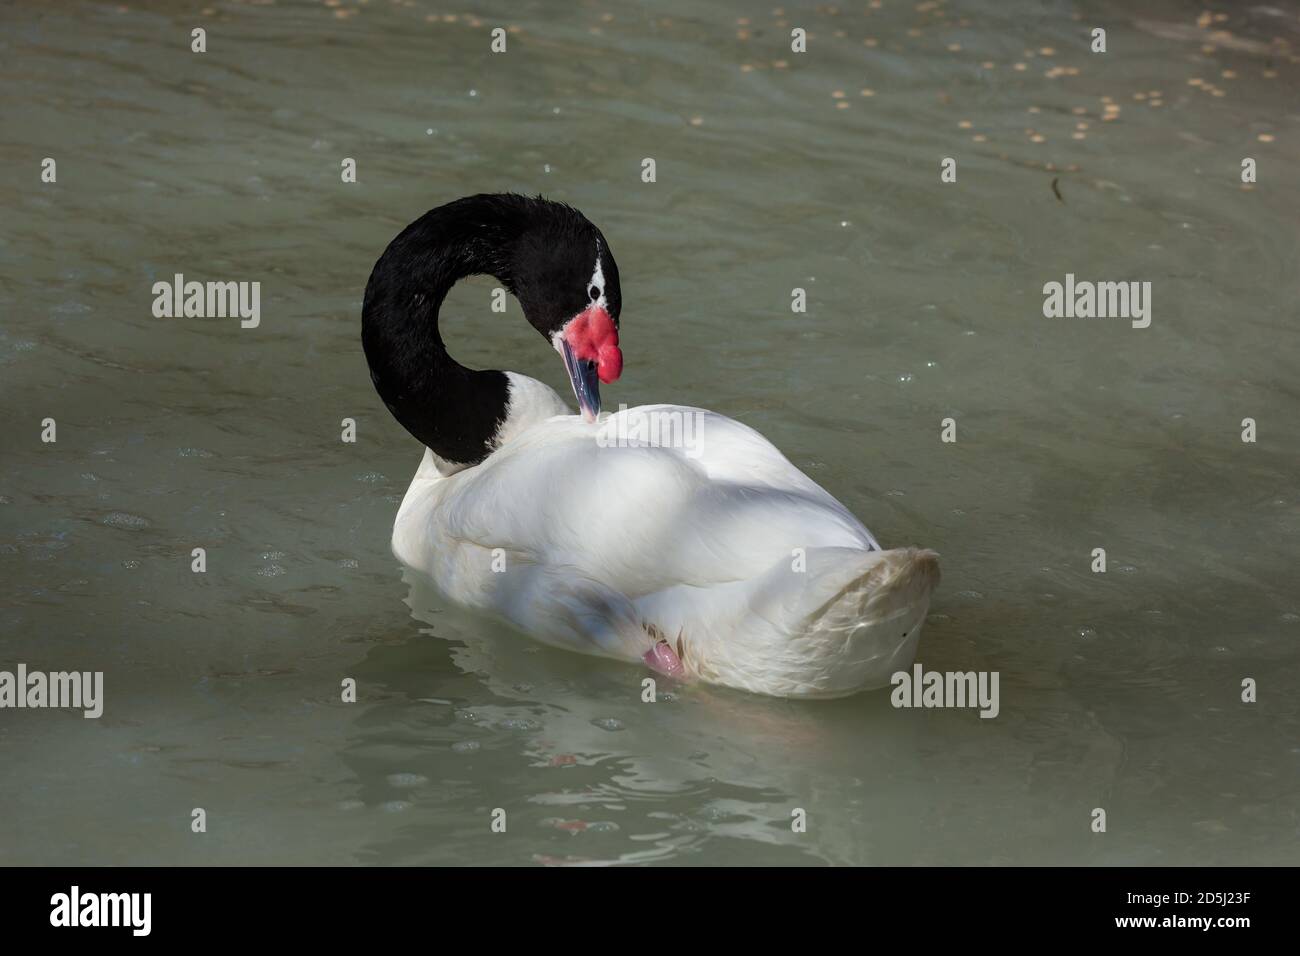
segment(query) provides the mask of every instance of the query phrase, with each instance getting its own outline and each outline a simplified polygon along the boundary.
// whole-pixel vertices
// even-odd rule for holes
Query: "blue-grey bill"
[[[583,418],[588,422],[596,422],[601,406],[596,362],[578,359],[567,342],[560,338],[558,349],[561,355]]]

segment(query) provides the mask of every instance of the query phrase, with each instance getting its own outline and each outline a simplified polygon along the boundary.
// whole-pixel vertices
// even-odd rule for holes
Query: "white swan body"
[[[781,697],[835,697],[888,684],[892,674],[911,665],[938,572],[937,555],[914,547],[883,552],[867,528],[753,429],[716,413],[678,406],[645,406],[604,415],[594,425],[571,413],[552,388],[525,376],[509,372],[510,408],[493,453],[471,468],[449,465],[428,451],[397,513],[392,549],[402,563],[428,576],[450,600],[500,616],[542,642],[576,651],[637,662],[662,638],[675,649],[688,678]],[[654,416],[690,416],[697,430],[693,447],[666,447],[633,437]]]

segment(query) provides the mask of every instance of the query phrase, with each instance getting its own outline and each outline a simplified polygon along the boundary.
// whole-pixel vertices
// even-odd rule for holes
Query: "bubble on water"
[[[513,685],[513,689],[521,693],[529,693],[534,689],[534,685],[527,682],[518,682]]]
[[[101,524],[123,530],[136,531],[147,529],[151,526],[150,521],[144,517],[124,512],[112,512],[101,519]]]
[[[179,457],[186,457],[209,458],[214,457],[213,453],[207,451],[203,449],[194,447],[185,447],[178,450]]]
[[[353,799],[340,800],[336,805],[337,809],[345,811],[350,811],[364,808],[364,801]]]
[[[451,746],[452,752],[463,754],[476,752],[481,749],[480,743],[476,741],[456,741]]]
[[[898,381],[901,383],[909,383],[913,381],[914,376],[910,373],[903,373],[898,376]]]
[[[272,564],[258,569],[255,573],[260,576],[269,577],[282,575],[286,573],[286,569],[282,566],[277,564]]]
[[[624,730],[625,726],[624,723],[616,718],[610,717],[593,719],[591,722],[594,726],[611,732]]]
[[[551,167],[549,163],[546,163],[543,168],[545,173],[549,174],[551,171]]]
[[[422,785],[428,783],[428,778],[419,774],[408,772],[399,772],[387,775],[385,779],[390,786],[396,788],[408,788],[417,787]]]
[[[124,568],[129,569],[135,569],[140,566],[140,562],[136,560],[129,560],[121,562],[121,566]]]
[[[477,97],[478,94],[476,89],[470,89],[468,95],[471,97]]]
[[[886,496],[895,497],[903,497],[907,495],[904,490],[898,489],[894,489],[886,492]]]
[[[839,225],[843,228],[847,228],[850,224],[850,222],[846,220],[842,220]]]
[[[514,717],[500,720],[496,726],[501,729],[516,732],[530,732],[538,730],[542,727],[541,722],[528,718]]]
[[[699,815],[703,819],[710,822],[717,822],[725,820],[733,815],[731,812],[723,808],[710,806],[704,809]]]
[[[434,129],[432,128],[427,128],[426,130],[426,134],[429,135],[433,135],[434,133]]]
[[[592,821],[586,825],[586,832],[594,832],[601,833],[616,832],[620,829],[618,825],[611,821]]]
[[[1288,623],[1300,622],[1300,615],[1292,612],[1286,612],[1281,615],[1281,620]]]
[[[100,480],[96,474],[90,472],[80,474],[81,478],[88,481],[96,481]]]
[[[284,559],[287,555],[281,551],[268,551],[261,554],[262,560],[271,561],[276,561]]]
[[[1118,567],[1118,571],[1126,573],[1134,573],[1138,571],[1137,566],[1127,565],[1122,566]]]
[[[350,558],[343,559],[340,559],[337,563],[338,567],[346,569],[355,569],[359,567],[359,563],[356,559]]]
[[[957,592],[957,596],[975,600],[979,600],[984,598],[984,594],[976,590],[968,590],[970,589]]]
[[[1089,627],[1084,627],[1077,629],[1077,636],[1083,640],[1091,640],[1095,638],[1097,634],[1096,629]]]
[[[380,808],[383,812],[390,813],[398,813],[406,811],[413,805],[411,802],[402,800],[392,800],[380,804]]]
[[[657,694],[657,700],[663,702],[674,702],[678,699],[678,695],[672,692],[665,692]]]
[[[383,474],[376,472],[369,472],[358,476],[356,480],[361,482],[370,483],[379,483],[387,480]]]

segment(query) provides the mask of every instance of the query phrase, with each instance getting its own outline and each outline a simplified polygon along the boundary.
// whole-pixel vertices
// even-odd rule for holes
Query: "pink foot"
[[[684,679],[686,675],[685,669],[677,654],[666,641],[659,641],[644,655],[643,660],[652,670],[669,677],[676,679]]]

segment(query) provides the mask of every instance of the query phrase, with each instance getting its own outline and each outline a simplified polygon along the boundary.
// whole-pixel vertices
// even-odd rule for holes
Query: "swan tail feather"
[[[938,554],[927,549],[908,547],[884,551],[865,551],[843,548],[811,548],[806,557],[805,579],[800,581],[781,568],[777,578],[768,577],[763,597],[755,604],[754,612],[781,640],[769,650],[767,683],[776,670],[786,675],[781,697],[835,697],[888,685],[892,673],[912,665],[932,593],[940,580]]]
[[[879,559],[866,564],[864,569],[850,571],[851,579],[830,601],[809,615],[808,628],[852,626],[856,623],[877,621],[914,607],[922,602],[928,606],[929,597],[940,580],[939,555],[932,550],[908,547],[879,552]]]

